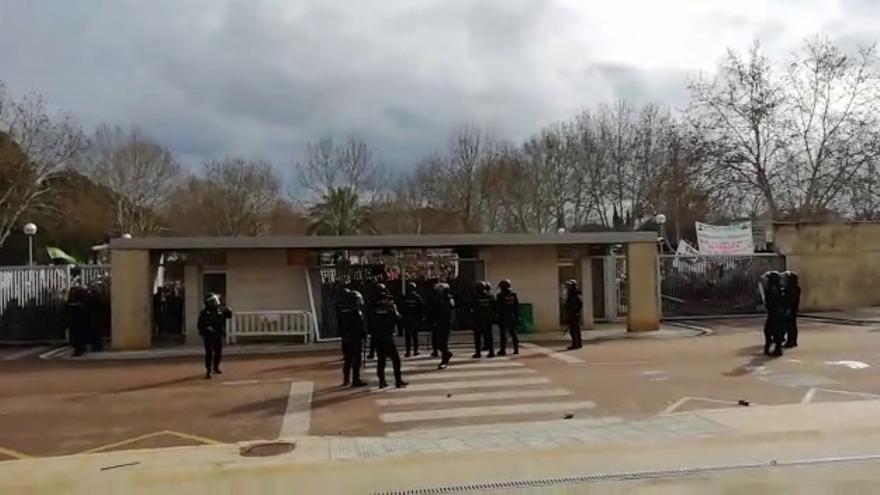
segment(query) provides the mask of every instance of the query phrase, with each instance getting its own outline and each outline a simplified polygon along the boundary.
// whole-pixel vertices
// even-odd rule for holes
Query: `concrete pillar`
[[[593,287],[592,280],[592,259],[588,256],[582,256],[580,259],[580,279],[583,301],[583,315],[582,320],[583,328],[588,329],[594,329]]]
[[[657,246],[653,243],[631,243],[626,246],[627,292],[627,331],[650,331],[659,329],[660,311],[657,292],[658,258]]]
[[[201,271],[200,267],[196,265],[185,265],[184,270],[184,276],[185,298],[184,304],[185,334],[185,345],[195,345],[201,343],[201,339],[198,333],[197,323],[198,317],[202,304]]]
[[[152,301],[151,292],[153,279],[149,250],[112,250],[111,255],[111,305],[112,323],[111,340],[113,350],[128,350],[149,349],[151,345],[152,315]]]

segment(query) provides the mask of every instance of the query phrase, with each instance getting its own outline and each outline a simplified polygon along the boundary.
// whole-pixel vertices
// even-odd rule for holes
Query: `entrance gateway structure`
[[[175,252],[184,260],[186,341],[197,343],[196,319],[204,293],[218,292],[236,313],[232,326],[258,315],[280,324],[293,324],[315,329],[323,339],[335,336],[332,306],[333,288],[343,281],[372,281],[370,274],[391,283],[392,289],[411,280],[427,284],[429,278],[452,279],[457,297],[467,298],[475,282],[485,279],[495,285],[504,278],[511,280],[522,304],[532,304],[535,332],[555,332],[560,330],[560,283],[569,278],[577,279],[585,295],[584,328],[593,327],[593,300],[601,302],[603,296],[592,291],[604,274],[594,272],[593,258],[619,249],[626,255],[626,323],[629,331],[650,331],[659,329],[658,259],[657,238],[655,232],[603,232],[599,233],[532,234],[390,235],[366,236],[194,237],[117,238],[111,241],[111,269],[112,347],[116,350],[148,349],[152,344],[152,290],[162,254]],[[462,313],[459,324],[467,325],[467,317]]]

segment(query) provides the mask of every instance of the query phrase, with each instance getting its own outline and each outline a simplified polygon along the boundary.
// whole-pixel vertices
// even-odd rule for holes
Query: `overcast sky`
[[[283,168],[300,156],[305,142],[326,135],[364,137],[388,164],[403,169],[428,151],[443,146],[454,128],[467,123],[490,128],[495,135],[519,141],[546,124],[570,117],[579,110],[619,98],[683,105],[685,77],[713,68],[727,47],[742,49],[759,36],[772,54],[786,55],[806,37],[820,32],[848,43],[878,36],[880,0],[165,0],[0,0],[0,77],[13,93],[40,92],[55,106],[71,110],[86,127],[103,122],[139,126],[162,141],[188,165],[229,154],[268,158]]]

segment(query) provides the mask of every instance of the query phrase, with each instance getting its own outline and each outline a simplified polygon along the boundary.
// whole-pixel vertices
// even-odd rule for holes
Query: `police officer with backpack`
[[[361,355],[365,334],[364,303],[363,298],[359,292],[346,287],[343,291],[341,299],[336,307],[337,321],[339,325],[342,343],[343,359],[343,386],[361,387],[368,384],[360,379]]]
[[[416,356],[419,356],[418,339],[418,334],[423,328],[425,317],[425,305],[422,298],[419,294],[415,283],[409,282],[406,286],[406,294],[400,299],[399,308],[403,319],[403,323],[405,344],[405,357],[410,357],[411,353]]]
[[[502,356],[506,356],[507,340],[509,334],[513,344],[513,354],[519,354],[519,343],[516,331],[520,321],[519,312],[519,301],[516,292],[512,290],[512,285],[510,280],[504,279],[499,284],[499,292],[496,298],[497,317],[500,330],[500,349],[497,355]]]
[[[370,310],[369,327],[371,338],[375,343],[377,358],[377,371],[379,382],[379,388],[387,387],[385,373],[386,361],[390,358],[392,362],[396,388],[406,387],[407,383],[402,379],[401,362],[394,338],[395,328],[401,322],[401,317],[397,310],[394,300],[384,284],[377,284],[377,297]]]
[[[494,297],[491,293],[491,286],[487,281],[478,282],[477,289],[477,293],[471,307],[471,311],[473,323],[473,333],[475,352],[472,357],[475,358],[480,358],[482,349],[488,349],[487,357],[491,358],[495,356],[492,334],[492,325],[495,319],[495,306],[496,302]]]

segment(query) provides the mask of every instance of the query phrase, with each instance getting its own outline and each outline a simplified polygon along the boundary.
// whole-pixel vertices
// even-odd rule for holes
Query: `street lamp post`
[[[670,246],[666,237],[666,230],[665,226],[667,219],[666,214],[660,213],[655,216],[655,222],[659,225],[660,229],[660,236],[663,241],[663,245],[664,245],[671,250],[671,246]]]
[[[27,235],[28,239],[29,265],[34,265],[33,256],[33,237],[37,232],[37,226],[33,223],[28,223],[24,225],[23,230],[24,234]]]

